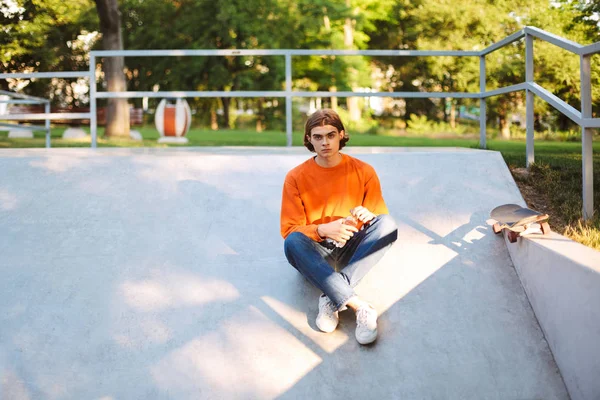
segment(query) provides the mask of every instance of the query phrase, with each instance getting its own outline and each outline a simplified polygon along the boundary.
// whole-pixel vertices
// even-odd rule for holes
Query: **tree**
[[[121,30],[121,15],[119,11],[117,0],[95,0],[100,23],[100,29],[102,33],[102,41],[104,50],[123,50],[123,44]],[[129,107],[127,99],[108,99],[106,118],[106,125],[105,136],[122,136],[129,137]],[[107,84],[108,91],[118,92],[126,90],[126,81],[124,73],[124,61],[123,57],[108,57],[104,60],[105,66],[105,77]]]
[[[575,1],[571,0],[562,0],[561,9],[567,11],[569,14],[575,16],[566,25],[566,30],[569,32],[575,31],[577,38],[583,37],[582,44],[594,43],[600,41],[600,1],[584,0]],[[592,115],[596,117],[600,116],[600,68],[597,68],[600,62],[600,54],[596,54],[592,56],[592,68],[591,72],[592,88]]]
[[[194,0],[183,0],[176,2],[141,2],[137,0],[126,0],[122,3],[127,34],[124,41],[129,49],[269,49],[287,47],[284,43],[293,36],[285,20],[286,12],[279,0],[236,0],[232,1]],[[280,90],[284,85],[284,57],[238,56],[220,56],[214,57],[149,58],[128,59],[128,69],[132,74],[132,82],[136,90],[148,89],[157,84],[163,90]],[[223,112],[221,127],[229,128],[232,120],[229,114],[230,104],[234,99],[224,97],[220,99]],[[195,101],[208,107],[215,118],[215,99]],[[165,20],[173,21],[167,33],[161,23]]]
[[[584,28],[575,18],[578,14],[568,7],[542,0],[531,1],[517,0],[459,2],[446,0],[434,2],[401,0],[397,2],[393,13],[394,17],[382,25],[370,44],[377,48],[390,48],[428,50],[480,50],[502,39],[527,25],[532,25],[578,42],[585,43]],[[420,59],[386,58],[381,70],[391,66],[395,73],[388,83],[394,88],[402,86],[403,90],[452,91],[479,91],[479,67],[477,57],[428,57]],[[553,45],[535,40],[535,80],[547,89],[578,108],[579,72],[577,57],[569,54]],[[525,78],[525,42],[521,40],[486,56],[487,90],[523,82]],[[488,99],[488,119],[497,119],[503,137],[510,137],[509,116],[524,103],[524,92],[517,92]],[[587,17],[588,37],[598,32],[597,25],[591,26],[594,2],[565,0],[571,6],[578,4],[581,20]],[[547,105],[536,106],[536,116],[546,112]],[[597,83],[600,73],[592,70],[592,80]],[[567,119],[558,115],[559,122]],[[599,86],[593,83],[594,91]],[[421,108],[427,105],[420,103]]]
[[[88,69],[89,51],[96,39],[94,31],[96,15],[89,0],[72,0],[68,5],[62,0],[41,0],[8,1],[0,1],[0,49],[0,71],[9,72],[84,71]],[[74,81],[65,79],[10,79],[0,81],[0,88],[4,90],[18,90],[33,95],[48,98],[52,101],[54,106],[82,106],[88,103],[87,93],[78,93],[74,89]]]
[[[410,12],[417,20],[428,22],[415,26],[417,37],[416,44],[419,49],[462,50],[480,50],[520,29],[517,21],[511,15],[511,11],[519,7],[519,0],[511,1],[508,9],[505,2],[500,1],[492,3],[484,0],[477,0],[473,2],[463,2],[441,1],[434,6],[426,2]],[[427,87],[436,90],[455,92],[479,92],[479,61],[477,57],[431,57],[427,59],[429,79],[423,79],[428,83]],[[488,88],[511,85],[522,80],[521,69],[513,64],[523,61],[513,57],[515,51],[521,51],[518,46],[496,52],[486,57],[486,79]],[[509,135],[508,112],[518,101],[513,94],[490,99],[490,114],[496,113],[499,119],[500,129],[505,137]],[[446,99],[450,104],[450,113],[449,117],[451,126],[455,126],[455,113],[456,99]],[[494,23],[488,22],[494,19]]]
[[[369,35],[378,31],[380,23],[388,19],[391,14],[392,2],[387,0],[383,1],[328,0],[314,1],[299,0],[292,9],[296,11],[289,19],[297,21],[295,25],[298,38],[295,43],[299,48],[322,49],[344,49],[351,50],[368,48]],[[372,83],[371,74],[372,70],[370,60],[363,56],[329,56],[325,57],[304,57],[294,64],[294,69],[300,77],[297,83],[309,89],[316,85],[316,90],[352,91],[364,86],[370,87]],[[346,100],[349,121],[356,121],[361,118],[360,102],[358,97],[350,97]],[[337,98],[332,97],[330,102],[334,109],[337,104]]]
[[[480,50],[527,25],[532,25],[584,44],[600,39],[597,18],[600,3],[589,0],[526,1],[520,0],[427,1],[423,0],[216,0],[117,0],[98,0],[78,0],[0,0],[0,48],[0,70],[7,72],[87,70],[88,52],[98,30],[98,16],[105,49],[259,49],[263,48],[322,49]],[[479,91],[479,69],[477,57],[320,57],[294,57],[293,73],[295,89],[351,91],[363,86],[393,91]],[[111,91],[124,90],[126,85],[134,90],[153,90],[156,84],[163,90],[279,90],[285,86],[283,57],[146,57],[121,59],[106,58],[105,78]],[[536,82],[578,108],[579,73],[577,57],[537,40],[535,44]],[[487,90],[524,81],[524,43],[520,41],[487,56]],[[54,103],[81,105],[87,101],[85,94],[77,96],[68,80],[39,80],[10,80],[11,87],[21,87],[25,93],[52,98]],[[269,113],[280,116],[284,107],[270,107],[261,99],[201,99],[194,99],[196,108],[205,108],[195,116],[210,113],[216,127],[216,109],[222,107],[224,115],[219,117],[220,126],[230,127],[229,103],[240,103],[257,111],[261,128]],[[509,117],[524,101],[522,92],[489,98],[488,119],[500,122],[501,131],[508,135],[510,130]],[[439,100],[413,99],[406,103],[407,114],[418,113],[436,119],[443,117],[453,123],[457,100],[446,99],[449,112],[441,114]],[[567,120],[545,105],[536,103],[536,117],[550,115],[562,124]],[[592,68],[594,110],[598,109],[600,69]],[[360,102],[349,98],[346,103],[349,113],[345,118],[352,119],[359,115]],[[107,129],[126,135],[125,129]],[[377,80],[372,79],[373,71],[380,71]],[[119,21],[124,29],[121,44]],[[4,79],[0,85],[8,86]]]
[[[592,0],[581,0],[577,1],[569,0],[562,0],[562,8],[569,9],[575,14],[575,18],[573,18],[570,28],[573,28],[577,26],[585,32],[585,35],[589,41],[594,42],[600,41],[600,24],[599,20],[600,14],[600,2]]]

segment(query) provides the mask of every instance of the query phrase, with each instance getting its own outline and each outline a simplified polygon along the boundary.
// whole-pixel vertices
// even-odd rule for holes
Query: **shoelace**
[[[338,310],[335,309],[335,307],[331,300],[330,300],[326,302],[323,307],[326,311],[328,311],[333,314],[334,313]]]
[[[367,308],[362,308],[357,311],[357,324],[361,325],[368,326],[369,322],[370,310]]]
[[[324,311],[328,311],[332,314],[337,311],[331,300],[327,299],[327,301],[323,303],[321,303],[320,308],[320,309]]]

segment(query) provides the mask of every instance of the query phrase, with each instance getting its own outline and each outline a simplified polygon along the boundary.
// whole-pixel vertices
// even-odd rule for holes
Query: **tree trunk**
[[[559,130],[561,130],[565,131],[569,129],[570,123],[571,122],[570,119],[561,113],[560,113],[558,117]]]
[[[506,113],[503,113],[499,115],[499,125],[501,136],[504,139],[509,140],[510,138],[510,125],[507,118]]]
[[[123,50],[120,15],[117,0],[96,0],[96,7],[99,16],[103,47],[106,50]],[[106,125],[105,136],[114,136],[129,137],[130,130],[129,107],[127,99],[108,99],[106,117]],[[124,73],[124,61],[123,57],[107,57],[105,60],[105,78],[107,82],[108,91],[115,92],[126,91],[126,81]]]
[[[361,117],[361,110],[359,106],[359,101],[358,97],[348,97],[346,100],[347,107],[349,114],[349,119],[355,122],[360,121]],[[353,49],[353,37],[354,21],[350,18],[346,18],[344,26],[344,44],[346,49]],[[355,69],[349,68],[347,72],[351,77],[355,77],[357,75],[357,71]],[[355,90],[357,85],[352,79],[349,83],[352,89]],[[346,6],[351,7],[350,0],[346,0]]]
[[[361,120],[361,110],[358,97],[348,97],[346,101],[348,110],[349,112],[349,119],[352,121],[356,122]]]
[[[263,102],[263,98],[258,98],[257,101],[257,110],[256,127],[256,131],[261,133],[264,129],[264,119],[265,119],[264,115]]]
[[[445,98],[444,100],[443,119],[443,120],[446,124],[448,121],[449,112],[447,110],[449,104],[450,106],[452,99],[448,98]]]
[[[501,99],[498,103],[498,121],[500,132],[501,138],[506,140],[510,140],[510,123],[508,119],[509,111],[511,107],[511,102],[505,99]]]
[[[217,112],[215,109],[214,105],[210,107],[210,130],[211,128],[214,132],[215,131],[219,129],[219,123],[217,119]]]
[[[329,15],[324,15],[324,24],[326,32],[330,32],[331,29],[330,20],[328,16]],[[325,10],[326,12],[326,7]]]
[[[327,14],[327,9],[325,6],[323,9],[324,15],[323,19],[325,30],[326,32],[330,32],[331,30],[330,20]],[[331,105],[329,107],[335,111],[337,110],[337,97],[330,97]],[[337,91],[335,85],[329,88],[329,91],[333,92]]]
[[[223,107],[223,111],[224,125],[225,129],[229,129],[230,127],[230,116],[229,112],[230,102],[231,99],[227,97],[222,97],[221,100]]]
[[[337,111],[338,103],[338,98],[333,96],[329,99],[331,99],[331,109],[335,111]],[[336,86],[331,86],[329,89],[330,92],[336,92],[337,90]]]
[[[454,100],[451,101],[450,116],[450,126],[452,129],[456,128],[456,105]]]

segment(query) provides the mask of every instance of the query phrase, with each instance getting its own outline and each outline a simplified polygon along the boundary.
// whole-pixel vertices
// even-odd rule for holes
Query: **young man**
[[[305,125],[304,145],[316,155],[293,169],[286,176],[283,189],[281,215],[281,234],[285,240],[284,247],[286,258],[304,277],[323,292],[319,299],[319,312],[315,323],[323,332],[333,332],[338,324],[338,312],[349,308],[355,312],[357,320],[356,339],[360,344],[372,343],[377,337],[377,312],[370,304],[356,295],[353,289],[367,273],[380,259],[397,238],[397,228],[384,202],[377,174],[370,165],[340,152],[349,139],[339,116],[333,110],[323,109],[311,115]]]

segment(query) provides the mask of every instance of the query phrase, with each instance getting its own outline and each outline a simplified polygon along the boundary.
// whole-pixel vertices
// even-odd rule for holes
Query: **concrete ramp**
[[[97,149],[8,150],[0,151],[0,399],[569,399],[564,384],[509,257],[505,243],[486,223],[490,210],[499,204],[523,201],[499,153],[461,149],[348,148],[346,152],[373,165],[381,178],[385,200],[399,225],[399,240],[357,289],[380,310],[378,342],[363,348],[354,339],[355,323],[350,312],[341,313],[340,328],[332,334],[319,333],[314,323],[318,293],[286,261],[278,228],[282,181],[287,171],[311,156],[305,148],[205,148],[201,149]]]

